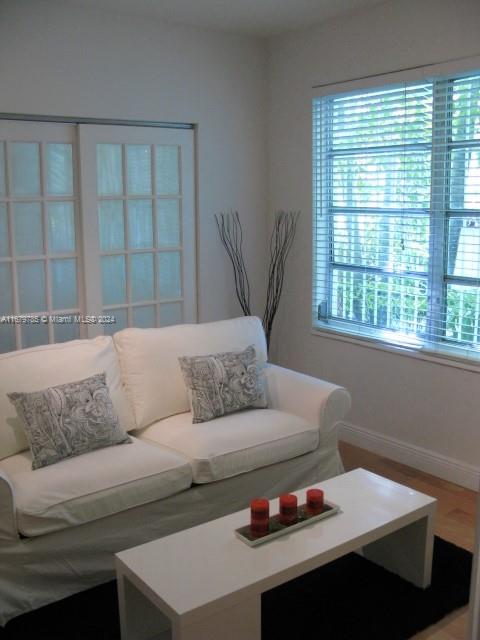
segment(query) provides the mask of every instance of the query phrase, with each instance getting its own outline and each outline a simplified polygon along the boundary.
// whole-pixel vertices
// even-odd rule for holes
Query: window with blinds
[[[447,351],[456,356],[480,355],[480,75],[457,79],[449,78],[403,86],[389,86],[367,91],[316,98],[313,103],[314,268],[313,273],[314,326],[418,348]]]

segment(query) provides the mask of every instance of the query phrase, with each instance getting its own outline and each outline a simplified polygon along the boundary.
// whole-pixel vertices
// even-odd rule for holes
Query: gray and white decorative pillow
[[[227,352],[202,356],[186,357],[180,357],[179,361],[186,385],[190,393],[191,407],[193,419],[193,423],[205,422],[217,417],[246,408],[263,408],[267,407],[263,384],[263,379],[257,365],[256,354],[253,346],[249,346],[243,352]]]
[[[106,373],[101,373],[76,382],[64,384],[37,392],[25,393],[9,393],[8,397],[14,406],[25,430],[33,457],[32,468],[36,469],[53,464],[63,459],[83,454],[93,450],[113,445],[133,442],[119,424],[119,420],[112,403],[106,383]]]

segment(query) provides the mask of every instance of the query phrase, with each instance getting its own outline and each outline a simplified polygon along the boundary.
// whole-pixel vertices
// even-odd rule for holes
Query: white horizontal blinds
[[[445,150],[442,149],[441,138],[436,145],[434,164],[437,168],[445,165],[445,235],[446,241],[444,267],[444,305],[441,321],[437,327],[437,337],[466,348],[480,349],[480,75],[460,79],[440,82],[437,90],[444,98],[439,101],[444,107],[437,117],[444,120],[446,132]],[[439,183],[435,188],[441,193],[442,187]]]
[[[41,125],[33,123],[18,123],[1,121],[0,129],[0,352],[81,337],[81,327],[74,322],[74,316],[79,314],[81,306],[81,288],[79,284],[79,259],[77,231],[77,191],[74,176],[74,160],[75,156],[74,127],[67,125]],[[25,316],[24,322],[13,322],[12,316]]]
[[[314,198],[315,202],[314,275],[314,316],[316,325],[328,324],[355,334],[372,336],[388,341],[445,350],[466,358],[480,352],[480,75],[459,78],[441,78],[432,82],[400,87],[389,86],[360,93],[331,96],[314,100]]]
[[[432,84],[421,84],[318,99],[314,101],[315,175],[315,207],[317,222],[315,252],[316,256],[314,285],[317,317],[321,320],[332,319],[347,323],[351,332],[365,333],[368,328],[396,331],[406,337],[425,333],[428,283],[430,172],[432,136]]]

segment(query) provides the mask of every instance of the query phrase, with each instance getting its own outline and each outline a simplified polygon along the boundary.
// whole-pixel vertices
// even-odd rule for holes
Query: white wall
[[[265,266],[266,135],[265,122],[266,92],[265,88],[266,52],[264,43],[255,39],[167,25],[144,18],[94,10],[86,10],[61,2],[37,0],[0,0],[0,112],[183,122],[198,124],[199,268],[199,304],[201,320],[217,319],[241,314],[233,292],[230,266],[217,235],[213,214],[223,210],[238,209],[243,219],[246,232],[246,257],[253,285],[255,309],[263,297]]]
[[[269,55],[269,157],[270,211],[279,208],[302,209],[303,215],[289,265],[285,293],[274,333],[274,355],[283,364],[343,384],[351,391],[353,403],[350,421],[361,428],[343,432],[348,439],[417,466],[471,485],[477,484],[480,464],[480,374],[312,335],[310,331],[311,279],[311,87],[316,84],[341,81],[371,74],[480,54],[480,3],[476,0],[396,0],[326,23],[322,26],[271,40]]]

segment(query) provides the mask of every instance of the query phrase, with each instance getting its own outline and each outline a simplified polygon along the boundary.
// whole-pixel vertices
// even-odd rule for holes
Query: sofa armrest
[[[333,430],[337,422],[344,418],[350,408],[351,402],[350,395],[346,389],[319,379],[268,363],[263,370],[265,375],[265,382],[269,407],[302,417],[310,423],[319,425],[321,435],[327,435]]]
[[[16,522],[14,496],[13,487],[6,473],[0,469],[0,545],[5,539],[10,541],[18,538],[18,532]]]

